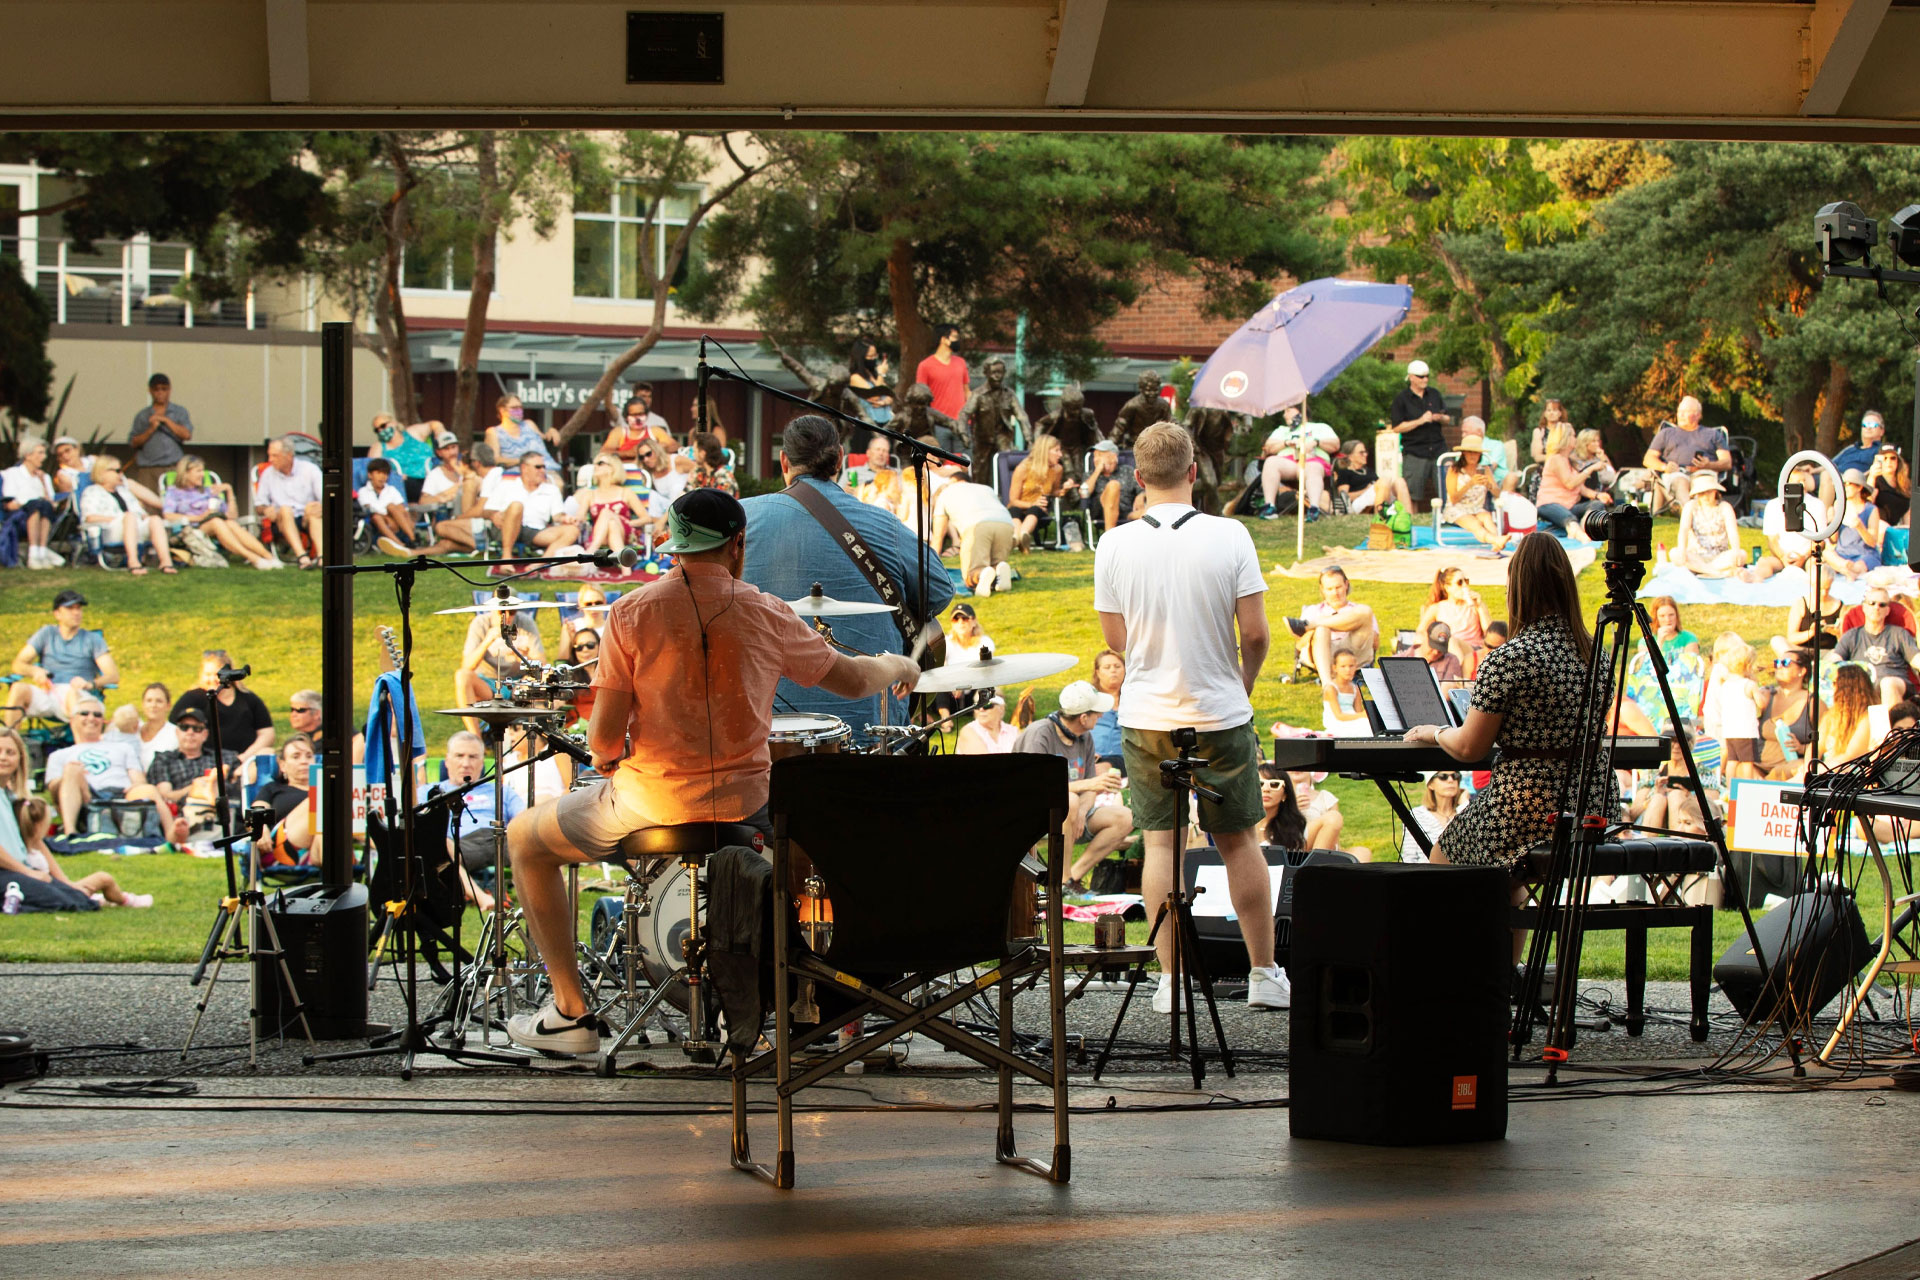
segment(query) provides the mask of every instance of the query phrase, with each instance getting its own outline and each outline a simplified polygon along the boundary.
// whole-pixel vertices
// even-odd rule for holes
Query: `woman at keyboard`
[[[1529,848],[1551,836],[1564,774],[1579,753],[1580,707],[1592,641],[1580,612],[1577,585],[1565,551],[1553,535],[1536,532],[1522,539],[1507,573],[1510,641],[1487,654],[1479,670],[1467,718],[1461,727],[1415,726],[1406,731],[1406,741],[1436,745],[1459,762],[1483,760],[1495,745],[1501,749],[1488,786],[1447,826],[1433,852],[1432,861],[1471,865],[1510,865]],[[1610,771],[1584,812],[1616,813],[1617,785]],[[1522,935],[1515,932],[1514,957],[1520,959]]]

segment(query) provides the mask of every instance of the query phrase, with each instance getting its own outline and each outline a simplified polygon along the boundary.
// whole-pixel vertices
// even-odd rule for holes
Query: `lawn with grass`
[[[282,734],[288,732],[287,700],[292,691],[321,685],[318,573],[185,569],[176,579],[77,569],[6,574],[0,616],[11,620],[15,647],[46,619],[55,592],[72,585],[89,596],[88,625],[103,628],[124,676],[108,705],[135,700],[145,682],[162,680],[177,694],[195,679],[202,648],[224,647],[256,673],[249,683],[266,701]],[[0,930],[0,954],[9,959],[178,960],[196,957],[224,880],[218,861],[163,855],[112,861],[136,891],[156,891],[159,901],[151,911],[15,917]],[[1082,656],[1078,667],[1033,685],[1039,713],[1051,711],[1064,684],[1090,676],[1092,655],[1103,645],[1092,603],[1092,553],[1035,552],[1018,558],[1022,579],[1011,591],[976,602],[981,623],[1002,654],[1054,650]],[[468,618],[434,616],[436,610],[472,603],[472,586],[445,572],[423,573],[414,591],[417,688],[422,710],[453,706],[451,677],[460,657]],[[1269,576],[1266,610],[1277,640],[1253,697],[1257,722],[1319,726],[1318,686],[1280,682],[1293,665],[1284,620],[1319,598],[1313,581]],[[355,583],[356,711],[365,716],[367,683],[381,665],[380,625],[399,626],[389,581],[366,575]],[[1335,782],[1346,819],[1345,842],[1368,846],[1381,858],[1396,858],[1400,833],[1384,800],[1372,784]],[[1702,638],[1733,630],[1757,646],[1785,628],[1785,609],[1689,607],[1686,626]],[[1357,582],[1354,597],[1373,606],[1385,632],[1413,625],[1428,595],[1425,585]],[[1307,556],[1363,542],[1369,520],[1355,516],[1322,521],[1308,527]],[[1293,562],[1293,523],[1247,521],[1265,567]],[[1663,930],[1650,945],[1650,972],[1671,979],[1686,973],[1685,934]],[[1619,935],[1598,935],[1583,967],[1595,977],[1618,974],[1621,962]],[[1583,605],[1591,619],[1604,595],[1600,570],[1594,566],[1580,576]],[[425,715],[430,750],[439,753],[456,720]],[[1505,589],[1475,584],[1496,617],[1505,615]],[[1717,921],[1716,944],[1724,947],[1738,928],[1737,913],[1727,912]],[[1676,523],[1657,521],[1656,540],[1675,541]],[[76,876],[105,864],[82,858],[70,863]],[[541,624],[551,648],[558,624],[544,615]],[[1741,529],[1743,544],[1759,542],[1758,530]],[[1469,549],[1460,562],[1471,573],[1476,560]],[[562,587],[543,582],[537,589],[550,596]]]

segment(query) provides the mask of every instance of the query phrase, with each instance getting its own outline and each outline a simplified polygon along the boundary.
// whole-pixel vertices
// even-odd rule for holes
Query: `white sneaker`
[[[1275,966],[1266,968],[1255,967],[1250,972],[1246,1001],[1249,1009],[1284,1010],[1290,1007],[1291,991],[1290,980],[1284,969]]]
[[[27,550],[26,563],[25,567],[31,570],[44,569],[50,567],[45,562],[43,549],[37,545],[29,544]]]
[[[983,572],[978,580],[972,588],[974,595],[981,598],[991,597],[995,584],[994,575],[989,572]]]
[[[1171,975],[1163,973],[1159,979],[1158,985],[1152,999],[1152,1011],[1157,1014],[1171,1014],[1173,1007],[1173,984]]]
[[[994,585],[996,590],[1003,592],[1010,590],[1013,579],[1013,570],[1010,563],[1003,561],[996,564],[994,570]]]
[[[553,1002],[549,999],[538,1012],[517,1014],[508,1021],[508,1035],[512,1042],[523,1047],[558,1054],[592,1054],[598,1051],[600,1040],[599,1021],[590,1013],[574,1020],[559,1014]]]
[[[402,558],[408,558],[416,554],[413,550],[393,537],[384,534],[376,538],[376,547],[383,553],[387,555]]]
[[[67,562],[64,556],[52,551],[50,547],[40,549],[44,565],[49,568],[56,568],[64,566]]]

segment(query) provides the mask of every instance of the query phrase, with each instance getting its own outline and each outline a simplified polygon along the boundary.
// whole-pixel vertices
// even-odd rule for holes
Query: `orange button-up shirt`
[[[833,666],[837,654],[780,599],[730,575],[721,565],[692,563],[623,596],[610,606],[593,687],[625,691],[633,697],[627,728],[630,748],[612,779],[623,797],[654,822],[666,825],[708,820],[737,821],[755,813],[768,801],[770,756],[768,744],[775,686],[782,675],[802,685],[816,685]],[[701,620],[708,640],[703,656]]]

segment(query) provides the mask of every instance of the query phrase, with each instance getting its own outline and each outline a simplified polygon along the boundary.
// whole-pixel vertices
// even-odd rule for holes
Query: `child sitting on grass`
[[[103,902],[122,907],[145,908],[152,906],[152,895],[126,893],[108,870],[94,872],[76,881],[69,878],[57,857],[51,854],[45,842],[54,818],[50,806],[37,797],[13,800],[13,813],[23,848],[17,855],[0,844],[0,873],[38,881],[49,888],[52,898],[70,900],[44,909],[91,910]]]

